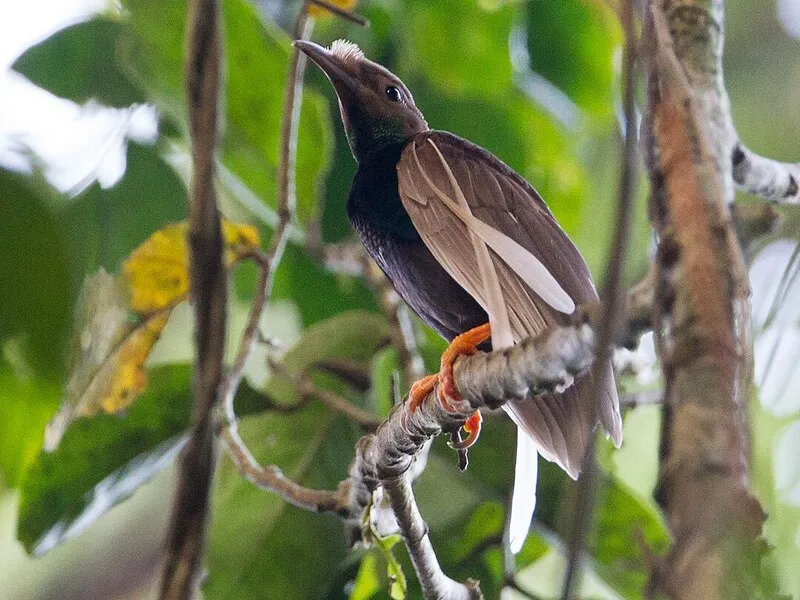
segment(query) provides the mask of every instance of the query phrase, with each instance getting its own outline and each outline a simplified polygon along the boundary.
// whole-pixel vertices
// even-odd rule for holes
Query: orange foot
[[[446,412],[458,412],[454,405],[462,401],[462,397],[455,384],[453,370],[454,363],[460,356],[474,354],[477,350],[477,346],[491,338],[491,326],[487,323],[470,330],[454,338],[441,357],[440,370],[438,374],[427,376],[413,384],[409,394],[409,409],[411,413],[415,412],[425,398],[439,382],[438,400]],[[476,442],[480,433],[482,419],[479,410],[475,412],[465,423],[464,429],[468,435],[464,441],[451,443],[453,447],[459,450],[465,450]]]

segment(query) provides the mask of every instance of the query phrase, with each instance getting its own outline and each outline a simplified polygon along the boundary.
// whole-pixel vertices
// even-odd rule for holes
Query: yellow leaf
[[[329,0],[330,4],[334,5],[344,10],[350,10],[354,8],[358,2],[358,0]],[[307,11],[309,15],[320,17],[319,16],[331,15],[331,13],[324,8],[318,5],[313,4],[309,4]]]
[[[128,316],[126,292],[120,280],[102,270],[87,278],[84,283],[76,332],[73,343],[72,360],[69,378],[60,410],[47,426],[45,437],[45,450],[51,450],[55,448],[71,422],[79,416],[90,416],[100,412],[118,412],[127,408],[146,386],[145,361],[168,319],[170,310],[164,310],[135,325],[131,323]]]
[[[155,233],[132,253],[123,265],[123,272],[126,276],[131,295],[131,309],[142,315],[151,314],[168,306],[176,304],[185,298],[189,290],[187,223],[183,222],[166,227]],[[236,224],[223,221],[226,266],[230,266],[246,252],[258,247],[260,242],[258,229],[248,225]]]
[[[91,416],[100,412],[115,413],[126,410],[147,386],[146,360],[162,332],[174,307],[186,298],[189,291],[187,223],[177,223],[156,232],[134,251],[123,265],[124,277],[115,277],[102,270],[85,280],[79,305],[69,378],[60,410],[48,425],[45,435],[45,449],[53,450],[72,421],[79,417]],[[260,244],[258,230],[251,226],[222,222],[226,265],[230,266]]]
[[[147,382],[147,376],[144,364],[153,346],[158,339],[169,317],[169,311],[164,311],[151,317],[135,329],[126,337],[109,366],[112,372],[111,377],[101,401],[101,409],[107,413],[116,413],[129,407],[138,395],[145,390]]]

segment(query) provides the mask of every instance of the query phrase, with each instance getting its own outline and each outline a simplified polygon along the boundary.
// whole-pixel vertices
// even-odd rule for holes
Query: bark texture
[[[657,260],[656,300],[660,351],[666,384],[665,411],[657,498],[665,513],[674,542],[668,557],[654,572],[650,587],[651,595],[685,599],[754,598],[758,545],[764,513],[748,490],[748,452],[745,407],[750,377],[749,300],[745,267],[728,208],[734,193],[730,153],[737,141],[731,125],[728,99],[722,82],[723,2],[719,0],[653,0],[647,13],[649,166],[652,188],[651,217],[660,239]]]
[[[216,455],[215,430],[213,420],[223,369],[227,293],[220,220],[214,187],[215,159],[218,117],[220,58],[221,54],[219,6],[215,0],[194,0],[188,4],[187,57],[185,65],[185,80],[192,149],[192,174],[189,223],[191,293],[194,306],[196,354],[193,377],[194,400],[191,432],[179,464],[175,496],[167,542],[167,553],[160,596],[162,600],[181,600],[193,597],[199,580],[200,566],[205,543],[209,499]]]

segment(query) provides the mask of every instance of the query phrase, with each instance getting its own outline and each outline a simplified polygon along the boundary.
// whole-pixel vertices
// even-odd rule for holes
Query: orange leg
[[[486,323],[457,336],[452,341],[441,357],[439,379],[441,384],[438,391],[440,401],[444,408],[453,412],[451,401],[459,402],[463,399],[455,384],[453,370],[454,363],[461,355],[471,355],[477,353],[477,346],[491,338],[490,324]]]
[[[478,351],[476,347],[491,337],[491,326],[487,323],[470,330],[454,338],[441,357],[440,370],[439,375],[429,375],[414,383],[409,394],[409,409],[412,414],[438,382],[438,399],[443,408],[449,412],[457,412],[454,403],[462,402],[462,397],[455,384],[453,370],[454,363],[460,356],[473,354]],[[464,428],[468,435],[464,441],[454,445],[461,449],[467,449],[477,441],[480,432],[482,419],[479,410],[475,412],[465,423]]]
[[[432,375],[428,375],[419,380],[414,382],[409,392],[409,409],[411,413],[414,413],[419,407],[430,392],[432,391],[439,379],[438,373]]]

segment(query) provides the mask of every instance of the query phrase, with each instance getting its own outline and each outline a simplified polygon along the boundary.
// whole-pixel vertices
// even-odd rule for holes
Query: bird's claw
[[[482,418],[480,411],[476,410],[464,423],[463,428],[467,435],[466,439],[460,440],[451,439],[449,443],[450,447],[456,450],[467,450],[477,442],[481,430]]]
[[[422,378],[413,384],[409,393],[408,413],[413,414],[438,383],[437,398],[444,411],[451,414],[459,414],[459,407],[464,401],[455,383],[454,370],[454,363],[460,356],[474,354],[477,350],[477,346],[491,337],[491,326],[487,323],[456,336],[442,355],[439,373]],[[482,419],[480,412],[476,410],[464,423],[463,428],[467,435],[466,439],[462,440],[459,431],[454,432],[449,445],[459,452],[462,471],[466,466],[466,450],[476,443],[480,434]],[[407,413],[403,413],[402,423],[405,430]]]

